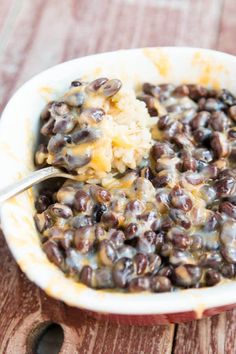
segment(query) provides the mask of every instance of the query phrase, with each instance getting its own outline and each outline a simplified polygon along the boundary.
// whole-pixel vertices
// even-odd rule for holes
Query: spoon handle
[[[61,176],[64,177],[62,171],[59,169],[52,167],[47,167],[33,172],[21,180],[14,183],[0,190],[0,204],[10,198],[21,192],[22,192],[36,184],[49,178]]]

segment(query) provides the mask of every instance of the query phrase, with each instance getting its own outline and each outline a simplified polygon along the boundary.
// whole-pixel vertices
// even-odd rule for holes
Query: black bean
[[[176,121],[172,123],[165,132],[165,134],[164,136],[166,140],[170,140],[176,136],[178,133],[177,139],[176,137],[176,142],[178,146],[183,146],[182,142],[183,138],[185,138],[185,144],[187,140],[187,142],[189,147],[190,147],[190,144],[186,136],[183,136],[182,132],[183,130],[183,125],[181,122],[177,121]]]
[[[205,107],[206,99],[207,98],[203,97],[199,99],[197,103],[198,105],[198,110],[201,111],[205,111],[206,110]]]
[[[142,177],[150,180],[154,177],[150,167],[146,167],[142,169],[141,169],[140,173],[140,177]]]
[[[203,239],[201,235],[195,234],[191,236],[191,241],[190,250],[193,251],[197,251],[202,249],[203,245]]]
[[[96,269],[94,272],[94,279],[95,287],[98,289],[114,288],[114,283],[111,269],[107,267],[103,267]]]
[[[233,94],[228,90],[227,89],[223,89],[218,92],[217,97],[226,105],[231,106],[235,104],[235,98]]]
[[[171,254],[173,250],[173,245],[171,243],[167,243],[167,242],[163,244],[161,248],[160,252],[159,252],[162,257],[169,257]]]
[[[35,214],[34,219],[37,229],[40,232],[42,232],[49,228],[53,225],[53,222],[52,218],[47,212],[44,212],[40,214]]]
[[[174,266],[178,266],[179,265],[192,263],[193,259],[191,253],[185,250],[180,250],[174,249],[171,253],[169,257],[169,263]]]
[[[174,120],[173,119],[170,115],[165,115],[161,116],[158,120],[158,121],[157,125],[160,130],[164,130],[168,128],[172,123],[173,125]]]
[[[213,286],[220,282],[221,280],[221,276],[219,272],[214,269],[208,269],[205,274],[205,281],[207,286]]]
[[[155,241],[156,251],[157,252],[159,252],[161,249],[164,243],[164,232],[158,232],[156,235]]]
[[[138,225],[135,223],[132,223],[128,224],[124,231],[126,239],[130,239],[134,238],[137,234],[138,230]]]
[[[71,186],[63,186],[63,187],[59,189],[56,195],[57,201],[60,203],[65,204],[71,207],[73,205],[74,199],[76,192],[75,188],[74,188]]]
[[[234,128],[229,130],[228,131],[228,136],[227,134],[228,139],[233,140],[235,140],[236,138],[236,129]]]
[[[215,158],[219,158],[228,156],[230,152],[229,145],[226,138],[224,134],[219,132],[215,132],[213,135],[211,142],[211,146],[215,156],[217,157]]]
[[[193,156],[198,160],[200,160],[208,163],[212,161],[213,159],[213,155],[211,151],[205,148],[198,148],[193,151]]]
[[[60,133],[66,134],[71,132],[74,128],[76,124],[76,121],[73,116],[68,114],[69,115],[66,115],[56,119],[53,129],[53,133],[55,134]]]
[[[177,209],[175,209],[171,208],[169,212],[170,217],[177,225],[181,226],[186,229],[189,229],[191,226],[191,222],[189,218],[184,211]]]
[[[182,160],[182,171],[187,171],[192,170],[190,171],[195,171],[197,166],[196,161],[193,157],[189,151],[185,150],[184,149],[181,156]]]
[[[234,120],[235,122],[236,120],[236,105],[234,105],[230,107],[228,113],[229,111],[230,118]]]
[[[123,246],[125,239],[125,235],[123,231],[119,230],[114,230],[111,232],[110,239],[110,240],[115,248],[119,248],[119,247]]]
[[[47,164],[48,152],[47,148],[44,144],[40,144],[37,149],[36,153],[35,154],[35,165],[39,167],[42,167],[46,165]]]
[[[232,177],[225,177],[218,180],[214,183],[214,189],[216,190],[217,196],[217,197],[221,198],[233,196],[235,194],[236,190],[236,180]]]
[[[226,108],[226,105],[221,101],[217,99],[213,98],[209,98],[205,100],[204,108],[205,110],[210,112],[219,111]]]
[[[92,287],[93,283],[93,270],[90,266],[86,265],[85,267],[84,265],[80,273],[80,281],[84,284],[90,287]]]
[[[235,270],[235,265],[233,264],[228,264],[226,263],[222,265],[221,272],[222,275],[227,278],[233,278],[235,276],[236,268]]]
[[[161,293],[170,291],[172,286],[170,279],[164,276],[156,275],[151,278],[151,290],[154,292]]]
[[[236,206],[229,202],[224,202],[220,204],[219,209],[220,212],[224,213],[230,217],[234,219],[236,219]]]
[[[218,176],[218,172],[219,172],[216,166],[214,165],[209,165],[205,167],[204,167],[201,172],[201,173],[205,178],[210,179],[214,179]]]
[[[103,213],[107,211],[107,206],[104,204],[96,204],[93,209],[93,217],[94,221],[98,223],[99,222],[101,221],[101,216],[102,218]]]
[[[57,134],[53,136],[52,136],[49,141],[47,148],[48,148],[49,153],[56,154],[60,152],[66,145],[66,140],[62,134]]]
[[[183,192],[180,188],[179,191],[180,192],[174,192],[177,190],[172,190],[171,195],[171,202],[174,208],[179,209],[180,209],[186,212],[192,209],[193,204],[190,198],[185,194]]]
[[[139,214],[141,213],[143,209],[143,205],[142,202],[136,199],[135,200],[129,201],[126,205],[125,211],[128,212],[134,213],[135,214]]]
[[[66,168],[69,171],[73,171],[78,168],[82,167],[88,164],[91,160],[91,155],[89,154],[88,153],[82,156],[76,155],[72,155],[69,153],[64,154],[66,155],[57,155],[52,162],[52,165]]]
[[[63,237],[64,238],[60,239],[60,245],[64,250],[69,249],[72,245],[74,238],[74,233],[75,233],[73,229],[68,229],[64,231]]]
[[[81,189],[76,192],[74,196],[74,200],[73,205],[76,211],[81,212],[86,211],[89,200],[89,197],[87,193]]]
[[[215,131],[219,131],[222,132],[228,128],[229,122],[227,117],[224,112],[220,111],[216,112],[213,112],[211,115],[210,122],[209,120],[210,125]]]
[[[212,130],[207,128],[201,128],[203,127],[196,129],[193,133],[194,138],[197,143],[199,143],[207,145],[210,140],[210,139],[212,135]]]
[[[105,114],[105,112],[102,108],[98,108],[92,107],[93,108],[88,108],[83,110],[80,115],[78,119],[79,123],[82,127],[84,126],[93,125],[98,123],[101,122]]]
[[[172,277],[173,271],[173,267],[170,265],[166,266],[165,266],[161,268],[158,272],[158,275],[163,276],[170,278]]]
[[[178,286],[184,287],[188,287],[196,285],[199,281],[201,277],[202,273],[201,268],[197,266],[195,266],[191,264],[187,264],[185,265],[181,265],[174,269],[172,279],[173,283]]]
[[[169,230],[173,225],[173,223],[172,219],[168,216],[163,218],[162,217],[161,224],[161,230],[165,232]]]
[[[160,157],[164,155],[167,156],[173,156],[174,154],[174,152],[172,148],[166,143],[164,143],[158,142],[154,144],[151,150],[151,156],[156,160],[160,158]]]
[[[74,87],[78,87],[83,85],[83,81],[82,83],[81,79],[75,79],[77,80],[73,80],[71,83],[71,86]]]
[[[222,263],[222,256],[216,251],[214,251],[212,252],[205,253],[200,257],[199,262],[200,262],[199,264],[203,267],[211,268],[215,269],[219,269]]]
[[[159,189],[161,190],[157,190],[156,199],[158,203],[159,204],[165,206],[163,207],[168,207],[170,202],[170,197],[168,191],[164,189]]]
[[[118,218],[115,214],[115,213],[107,211],[108,212],[103,213],[101,218],[101,222],[108,228],[116,228],[118,226],[119,222]]]
[[[235,245],[232,246],[228,245],[227,245],[223,247],[222,246],[221,251],[222,255],[227,262],[230,263],[236,264],[236,249]]]
[[[161,171],[152,179],[152,183],[155,188],[161,188],[167,186],[172,180],[172,176],[166,171]]]
[[[183,84],[184,85],[180,85],[175,88],[173,92],[173,95],[177,97],[180,97],[189,96],[190,92],[189,87],[187,85]]]
[[[52,106],[52,104],[55,102],[49,102],[44,108],[41,113],[40,116],[41,120],[44,122],[45,122],[49,120],[51,116],[50,110]]]
[[[112,80],[108,80],[101,88],[103,93],[105,97],[111,97],[113,96],[121,89],[122,83],[119,79],[110,79]]]
[[[133,258],[135,255],[137,253],[135,248],[129,245],[124,245],[122,246],[117,249],[118,253],[118,258],[125,258],[123,257],[128,258],[133,259]]]
[[[75,93],[71,93],[71,94],[66,96],[65,99],[65,101],[69,106],[74,107],[81,107],[83,104],[85,100],[85,94],[81,92],[77,92]]]
[[[190,239],[185,230],[179,227],[173,227],[168,231],[167,236],[168,240],[171,241],[175,248],[183,250],[188,248],[190,244]]]
[[[159,271],[162,261],[160,256],[156,254],[152,253],[148,254],[148,272],[152,274],[156,274]]]
[[[50,118],[45,124],[44,123],[40,131],[42,135],[47,136],[48,136],[52,135],[55,122],[55,119],[54,118]]]
[[[204,182],[204,175],[202,171],[201,173],[195,172],[187,172],[185,175],[185,180],[186,178],[187,182],[193,185],[198,185]]]
[[[151,210],[153,211],[148,211],[136,216],[138,220],[140,220],[150,223],[155,220],[156,220],[157,216],[157,214],[155,210]]]
[[[71,136],[72,143],[76,144],[77,145],[95,141],[99,139],[102,135],[101,131],[96,129],[90,128],[84,128],[73,133]]]
[[[59,102],[54,102],[51,107],[50,111],[51,113],[54,117],[57,116],[62,116],[67,115],[70,111],[70,110],[68,106],[65,102],[61,101]]]
[[[45,195],[39,195],[35,202],[35,206],[36,210],[38,213],[42,213],[44,211],[48,208],[52,201],[51,202],[50,198]]]
[[[176,104],[172,104],[168,106],[167,105],[166,109],[168,113],[180,114],[182,111],[182,107],[180,105]]]
[[[195,117],[193,119],[190,124],[191,126],[194,130],[198,129],[202,127],[206,127],[209,121],[211,116],[209,112],[205,111],[200,111],[202,112],[197,113]]]
[[[120,259],[114,264],[113,269],[113,278],[116,286],[123,288],[127,287],[129,283],[134,272],[134,266],[132,260],[126,257]]]
[[[103,265],[110,266],[116,261],[117,257],[116,251],[111,241],[107,240],[104,240],[100,242],[98,250],[98,256],[100,261]]]
[[[60,203],[56,203],[50,206],[50,213],[54,216],[60,218],[68,219],[69,218],[73,216],[73,214],[71,208],[68,206]]]
[[[155,85],[149,83],[145,83],[142,85],[142,89],[145,94],[152,95],[155,88]],[[161,91],[161,89],[158,90]]]
[[[133,260],[137,275],[141,275],[145,273],[148,265],[148,260],[147,255],[141,253],[137,253],[134,257]]]
[[[62,267],[64,262],[64,259],[63,254],[59,248],[56,242],[50,240],[43,244],[43,249],[47,256],[50,261],[59,267]]]
[[[107,80],[109,79],[101,77],[103,78],[99,78],[95,80],[94,80],[87,85],[85,89],[86,89],[87,92],[91,92],[93,93],[97,91],[107,82],[109,81]]]
[[[218,176],[220,179],[226,177],[231,177],[236,178],[236,170],[231,168],[232,169],[225,168],[227,169],[222,170],[219,172],[219,176]]]
[[[188,84],[187,86],[189,90],[189,94],[190,98],[196,101],[199,99],[208,95],[208,92],[206,88],[200,85],[196,84]]]
[[[85,254],[89,252],[93,247],[96,238],[95,235],[95,230],[93,226],[85,226],[78,228],[75,232],[75,238],[74,240],[76,248],[81,254]]]
[[[141,95],[136,98],[144,102],[148,111],[149,115],[152,116],[158,116],[158,113],[155,102],[155,98],[153,96],[149,95]]]
[[[223,245],[228,246],[234,245],[236,242],[236,223],[235,221],[227,220],[223,223],[220,235],[220,241],[221,241]]]
[[[138,277],[131,280],[129,284],[129,291],[134,292],[138,292],[145,291],[150,289],[150,281],[149,277],[145,276],[146,277]]]
[[[90,216],[84,215],[78,215],[74,217],[70,220],[70,225],[75,228],[78,229],[76,228],[92,225],[93,223],[92,218]]]
[[[109,191],[104,188],[101,187],[96,185],[92,185],[90,188],[90,192],[93,199],[99,203],[103,204],[109,203],[111,199],[111,195]]]
[[[212,213],[212,215],[211,213],[205,222],[204,227],[204,231],[209,232],[216,230],[219,228],[220,221],[218,215],[216,213]]]
[[[193,144],[189,136],[183,133],[177,133],[173,135],[172,140],[179,148],[192,148],[193,146]]]

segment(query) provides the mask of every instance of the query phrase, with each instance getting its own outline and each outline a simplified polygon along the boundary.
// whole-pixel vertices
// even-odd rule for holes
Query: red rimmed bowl
[[[150,81],[160,83],[168,82],[177,83],[198,83],[215,88],[225,87],[236,94],[236,58],[226,54],[209,50],[188,48],[146,48],[120,51],[81,58],[58,65],[36,76],[20,88],[9,102],[3,113],[0,125],[0,163],[1,169],[0,182],[1,188],[19,179],[34,169],[33,162],[33,153],[38,133],[39,113],[45,104],[45,99],[50,100],[59,96],[67,89],[71,81],[78,77],[91,78],[101,76],[117,77],[132,86],[136,86],[145,81]],[[1,205],[1,216],[2,228],[8,244],[12,253],[23,272],[49,295],[64,302],[68,305],[87,310],[91,314],[99,318],[108,318],[122,323],[137,324],[154,324],[185,321],[215,314],[233,307],[236,302],[236,281],[225,281],[212,288],[192,289],[160,294],[147,293],[129,294],[114,292],[93,290],[68,278],[54,265],[50,263],[42,249],[33,219],[34,211],[33,190],[29,190]]]

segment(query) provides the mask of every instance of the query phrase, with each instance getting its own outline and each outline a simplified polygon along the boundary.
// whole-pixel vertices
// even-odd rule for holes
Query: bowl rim
[[[44,281],[30,267],[26,268],[18,263],[23,272],[28,276],[28,278],[41,288],[49,295],[54,298],[63,301],[69,305],[97,312],[119,314],[148,315],[173,313],[195,311],[199,318],[205,310],[214,307],[236,303],[236,296],[233,295],[236,290],[236,281],[230,281],[217,285],[213,288],[190,289],[177,291],[170,293],[155,294],[151,293],[135,293],[135,294],[112,292],[101,290],[94,290],[80,284],[76,284],[71,280],[66,279],[74,286],[75,293],[72,297],[67,291],[63,292],[58,288],[58,284],[54,284],[50,289],[45,288]],[[34,76],[20,87],[17,90],[7,104],[2,114],[0,122],[0,139],[4,131],[4,122],[8,119],[12,119],[8,115],[9,109],[13,106],[16,99],[28,88],[38,80],[45,77],[53,71],[61,70],[74,63],[81,62],[85,60],[96,60],[97,57],[102,58],[113,57],[119,52],[138,54],[144,49],[159,50],[163,50],[169,53],[179,51],[183,52],[185,51],[190,52],[199,51],[202,53],[211,53],[215,56],[219,56],[233,60],[236,67],[236,57],[229,54],[209,49],[186,47],[149,47],[147,48],[138,48],[121,50],[91,55],[70,60],[51,67]],[[17,246],[11,243],[8,236],[8,231],[7,218],[9,206],[5,202],[0,210],[4,235],[10,249],[17,262],[18,258]],[[50,265],[50,271],[56,266]]]

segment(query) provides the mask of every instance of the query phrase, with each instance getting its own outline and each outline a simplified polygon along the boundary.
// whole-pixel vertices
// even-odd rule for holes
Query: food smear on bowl
[[[45,189],[40,192],[35,203],[36,210],[35,223],[41,236],[42,246],[49,260],[61,269],[66,275],[95,289],[113,289],[131,292],[147,291],[156,292],[166,292],[181,289],[211,286],[235,277],[236,251],[236,100],[233,94],[225,89],[216,90],[193,84],[180,85],[144,83],[139,91],[126,87],[119,79],[99,78],[89,83],[74,79],[68,92],[57,101],[49,102],[41,114],[41,132],[43,139],[36,153],[35,160],[38,167],[52,164],[78,176],[78,182],[67,180],[55,191]]]

